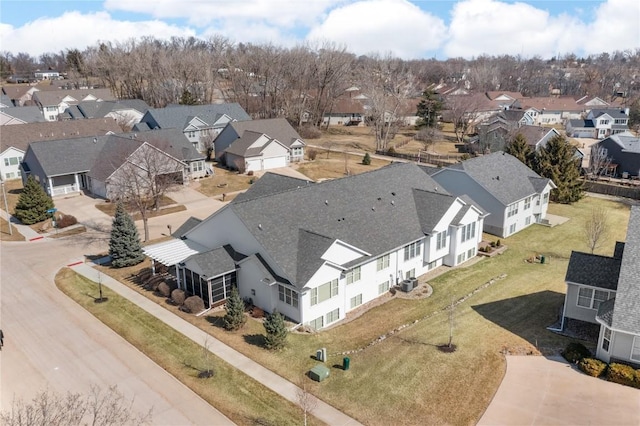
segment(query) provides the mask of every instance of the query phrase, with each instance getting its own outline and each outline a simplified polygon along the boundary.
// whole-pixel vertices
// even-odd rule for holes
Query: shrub
[[[176,289],[177,287],[175,283],[171,282],[170,283],[166,281],[161,281],[157,286],[157,292],[164,297],[170,297],[172,293],[172,291]]]
[[[252,170],[248,171],[247,174],[248,176],[252,176],[254,175],[254,171]]]
[[[597,359],[593,358],[586,358],[586,357],[579,361],[578,366],[581,371],[590,376],[594,377],[598,377],[602,376],[607,368],[607,364]]]
[[[501,241],[499,238],[496,242],[496,247],[500,247],[501,245]]]
[[[318,153],[317,150],[313,149],[309,149],[307,152],[308,159],[311,161],[314,161],[316,158]]]
[[[173,302],[177,305],[182,305],[186,299],[186,295],[184,290],[180,289],[176,289],[171,292],[171,298]]]
[[[303,139],[317,139],[321,137],[322,133],[317,127],[308,125],[304,125],[306,126],[300,126],[298,129],[298,133],[301,137]]]
[[[266,332],[265,341],[265,347],[272,350],[279,349],[285,345],[288,332],[284,322],[284,317],[279,312],[275,311],[267,316],[263,324]]]
[[[226,309],[226,314],[223,318],[223,321],[225,329],[233,331],[241,328],[246,323],[246,317],[244,314],[244,302],[241,298],[236,288],[234,287],[226,301],[225,307]]]
[[[198,296],[191,296],[185,300],[183,305],[181,309],[185,312],[195,314],[200,312],[204,310],[205,308],[204,302],[202,298]]]
[[[568,344],[566,349],[562,352],[562,356],[570,363],[576,363],[582,359],[591,356],[590,351],[582,344],[577,342],[573,342]]]
[[[630,366],[623,364],[615,363],[611,363],[607,371],[607,379],[608,381],[620,384],[637,388],[640,388],[640,371],[635,370]]]
[[[58,228],[64,228],[77,224],[77,220],[74,216],[70,215],[64,215],[56,221],[56,224]]]
[[[144,283],[144,287],[149,290],[156,291],[158,291],[158,287],[160,283],[164,282],[164,277],[160,275],[151,275]]]
[[[371,157],[369,153],[367,151],[364,156],[362,162],[363,165],[370,165],[371,163]]]
[[[490,244],[491,247],[496,247],[496,243],[493,241],[491,241]]]
[[[396,153],[396,151],[394,147],[392,146],[387,149],[387,154],[392,155]]]

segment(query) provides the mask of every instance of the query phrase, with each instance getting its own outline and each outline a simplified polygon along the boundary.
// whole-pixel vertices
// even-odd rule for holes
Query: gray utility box
[[[417,287],[418,286],[418,282],[417,278],[413,277],[410,277],[409,280],[411,282],[412,286],[411,288],[413,289]]]
[[[410,280],[406,279],[401,282],[401,291],[406,292],[410,292],[413,288],[413,284]]]
[[[329,368],[324,365],[320,364],[319,364],[315,366],[309,371],[309,377],[313,380],[320,382],[327,378],[328,377],[330,372]]]

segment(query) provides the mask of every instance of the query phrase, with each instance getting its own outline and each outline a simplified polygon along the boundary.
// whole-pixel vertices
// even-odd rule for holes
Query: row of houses
[[[466,161],[459,167],[435,169],[410,163],[394,163],[381,169],[359,175],[318,183],[267,173],[245,192],[222,209],[203,220],[192,218],[175,233],[173,240],[145,247],[145,252],[153,261],[169,267],[181,287],[204,298],[207,308],[223,302],[231,286],[237,286],[241,295],[268,312],[279,311],[296,323],[322,329],[344,319],[351,311],[381,296],[403,280],[417,277],[440,266],[458,266],[476,257],[484,229],[505,237],[545,219],[552,182],[537,175],[512,156],[500,152]],[[485,168],[491,170],[492,176],[484,173]]]

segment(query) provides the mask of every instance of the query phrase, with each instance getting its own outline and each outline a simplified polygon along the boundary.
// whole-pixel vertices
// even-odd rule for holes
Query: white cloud
[[[524,3],[506,3],[494,0],[466,0],[456,4],[452,10],[452,18],[449,28],[449,39],[445,47],[445,54],[450,57],[462,56],[468,58],[486,53],[492,55],[508,54],[529,57],[537,55],[547,58],[560,54],[572,52],[578,55],[638,47],[640,43],[638,20],[640,13],[640,3],[636,0],[609,0],[601,5],[590,14],[570,15],[566,12],[554,17],[546,11]],[[579,18],[596,18],[589,22],[585,22]]]
[[[200,0],[193,1],[175,0],[105,0],[104,7],[108,10],[126,11],[147,14],[159,19],[170,18],[183,18],[188,20],[191,25],[203,27],[222,20],[263,21],[277,27],[291,28],[299,25],[308,26],[316,22],[328,9],[345,0],[226,0],[222,1]]]
[[[307,36],[308,40],[327,40],[346,45],[348,50],[356,54],[381,53],[391,52],[396,56],[403,58],[413,58],[422,57],[428,51],[433,51],[439,48],[444,39],[446,32],[446,26],[442,20],[426,12],[407,0],[364,0],[333,9],[321,24],[311,30]]]
[[[14,52],[27,52],[34,56],[49,52],[58,52],[62,50],[74,48],[83,49],[100,41],[118,41],[152,35],[159,38],[168,38],[174,36],[194,36],[195,32],[188,28],[182,28],[159,21],[142,21],[138,22],[114,20],[107,12],[100,12],[84,14],[73,11],[65,13],[61,16],[52,18],[40,18],[27,23],[20,27],[15,27],[5,24],[0,25],[0,37],[2,41],[2,49]]]

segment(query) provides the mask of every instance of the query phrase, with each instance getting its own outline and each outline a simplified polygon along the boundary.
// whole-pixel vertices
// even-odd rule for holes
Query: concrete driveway
[[[151,240],[163,237],[169,234],[169,225],[173,231],[184,223],[189,217],[194,216],[200,219],[204,219],[227,204],[206,196],[191,187],[182,187],[177,191],[166,194],[178,203],[185,206],[186,210],[179,212],[152,218],[148,221]],[[111,228],[112,218],[96,208],[95,205],[105,201],[86,195],[79,195],[70,197],[53,199],[58,210],[76,217],[79,222],[92,229],[108,233]],[[136,221],[140,236],[143,237],[143,221]]]
[[[81,240],[64,238],[19,243],[1,242],[1,327],[5,335],[4,346],[0,354],[0,380],[1,386],[0,409],[9,410],[15,397],[28,401],[40,391],[46,389],[62,393],[71,392],[87,393],[94,384],[104,389],[115,384],[128,400],[134,397],[133,410],[144,413],[153,408],[153,424],[161,425],[216,424],[232,424],[228,419],[77,304],[58,291],[53,282],[53,276],[60,267],[75,261],[84,254],[98,252],[101,239],[96,238],[85,245]]]
[[[507,356],[507,371],[498,391],[478,424],[483,425],[640,425],[640,390],[612,383],[585,375],[570,365],[562,357]]]

